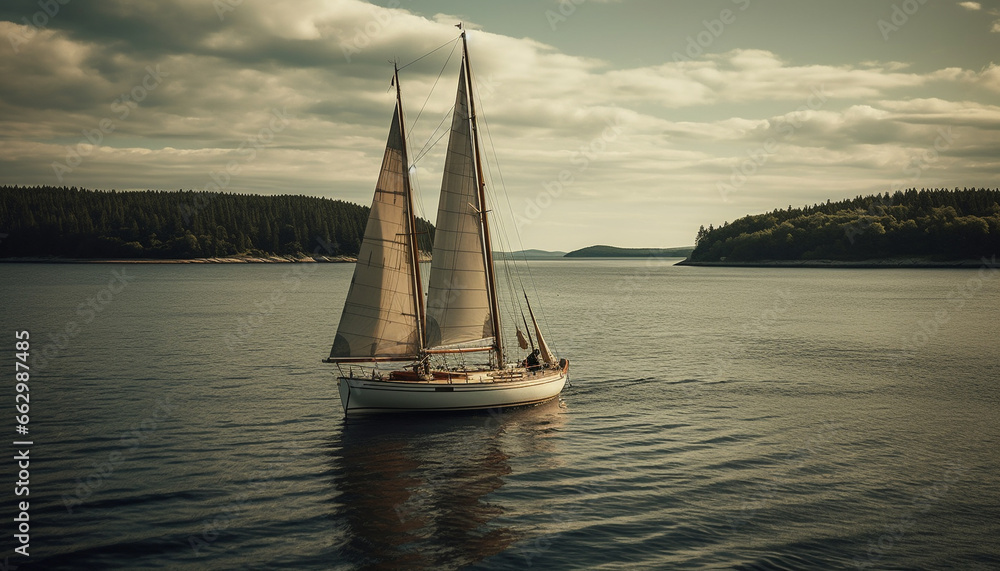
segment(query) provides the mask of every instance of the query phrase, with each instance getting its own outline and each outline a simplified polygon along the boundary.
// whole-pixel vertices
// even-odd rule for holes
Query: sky
[[[1000,179],[1000,0],[843,0],[836,2],[780,0],[473,0],[310,0],[279,2],[248,0],[7,0],[0,10],[0,184],[72,186],[123,190],[201,190],[264,194],[303,194],[370,204],[394,106],[391,62],[398,61],[420,215],[434,219],[445,145],[439,127],[454,102],[458,71],[457,22],[467,27],[488,168],[488,185],[511,247],[566,251],[600,243],[625,247],[691,246],[698,228],[756,213],[907,188],[999,187]]]

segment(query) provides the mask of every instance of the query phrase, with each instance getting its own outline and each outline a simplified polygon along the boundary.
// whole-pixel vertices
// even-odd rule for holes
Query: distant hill
[[[800,261],[823,260],[849,262],[914,258],[936,262],[979,259],[1000,253],[1000,190],[992,189],[910,190],[847,200],[747,216],[717,228],[700,228],[696,240],[697,246],[686,263],[741,263],[771,261]]]
[[[342,201],[315,197],[287,195],[271,196],[183,191],[101,191],[61,187],[25,187],[3,186],[0,190],[0,258],[17,257],[176,259],[211,257],[287,255],[316,252],[326,256],[357,255],[369,212],[368,207]],[[430,251],[434,229],[427,221],[417,219],[421,250]]]
[[[686,257],[690,255],[695,248],[691,247],[665,248],[622,248],[604,245],[596,245],[569,252],[564,257],[589,258],[626,257]]]
[[[558,259],[565,256],[566,252],[556,251],[548,251],[536,249],[529,249],[525,250],[512,252],[494,252],[494,257],[498,259],[531,260]]]

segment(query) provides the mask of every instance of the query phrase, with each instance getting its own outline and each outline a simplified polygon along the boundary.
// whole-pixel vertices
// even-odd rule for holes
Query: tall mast
[[[491,242],[488,220],[488,212],[485,191],[485,180],[481,163],[477,121],[472,86],[471,68],[467,46],[466,32],[463,28],[462,35],[465,72],[469,102],[470,116],[474,145],[475,162],[477,174],[479,199],[481,211],[480,216],[484,240],[484,253],[489,294],[490,307],[498,365],[502,367],[504,363],[504,354],[501,333],[501,325]]]
[[[411,275],[414,298],[414,304],[417,314],[417,328],[418,346],[422,352],[424,345],[424,333],[426,326],[426,321],[422,287],[422,281],[420,276],[419,255],[412,189],[410,184],[407,145],[400,84],[398,76],[398,65],[394,62],[394,82],[396,89],[398,115],[400,135],[402,140],[402,149],[404,192],[407,208],[407,217],[408,233],[407,240],[412,270]]]

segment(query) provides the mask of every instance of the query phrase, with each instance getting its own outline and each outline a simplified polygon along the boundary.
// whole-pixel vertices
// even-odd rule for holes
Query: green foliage
[[[747,216],[718,228],[700,229],[691,261],[827,260],[850,261],[904,257],[925,257],[937,260],[975,259],[1000,253],[1000,189],[910,190],[871,196],[795,209],[778,210],[768,213]]]
[[[370,208],[338,200],[290,195],[268,196],[182,191],[117,192],[58,187],[0,187],[0,234],[8,234],[0,243],[0,257],[139,258],[184,258],[247,255],[255,256],[311,254],[334,255],[357,255]],[[418,218],[417,227],[421,249],[429,252],[433,239],[433,226]]]

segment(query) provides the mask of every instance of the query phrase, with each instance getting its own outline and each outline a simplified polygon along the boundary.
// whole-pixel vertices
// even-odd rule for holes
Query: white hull
[[[377,380],[362,378],[338,377],[340,397],[346,414],[402,412],[425,412],[460,411],[530,405],[540,403],[556,397],[562,390],[568,377],[567,369],[547,369],[512,380],[495,380],[488,374],[474,375],[470,374],[468,379],[448,381],[411,381]]]

